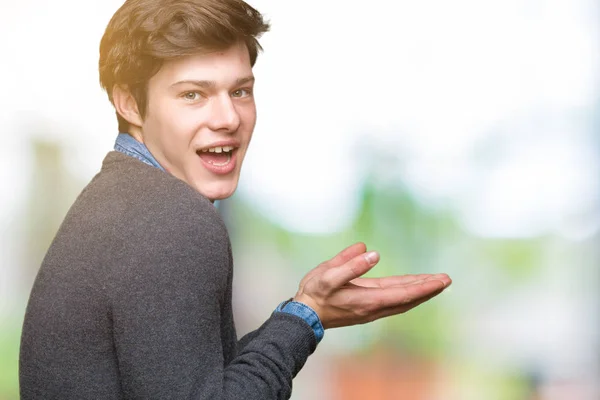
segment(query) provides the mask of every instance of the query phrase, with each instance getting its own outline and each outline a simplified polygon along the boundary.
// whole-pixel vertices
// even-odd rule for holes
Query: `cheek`
[[[156,139],[163,139],[162,133],[170,128],[170,116],[172,111],[168,103],[157,101],[151,101],[148,106],[147,111],[144,129],[146,133],[152,136]]]
[[[251,130],[253,129],[257,118],[255,105],[251,107],[245,108],[240,110],[240,115],[243,121],[244,121],[244,125],[247,127]]]
[[[175,141],[190,141],[194,135],[195,129],[198,125],[198,112],[194,113],[192,109],[175,105],[169,104],[157,111],[157,120],[159,120],[157,124],[160,130],[160,134],[163,140],[172,143]]]

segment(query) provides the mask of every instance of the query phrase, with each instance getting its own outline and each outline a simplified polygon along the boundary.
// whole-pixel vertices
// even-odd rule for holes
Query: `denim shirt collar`
[[[119,133],[115,142],[114,149],[115,150],[135,158],[151,166],[158,168],[163,171],[165,170],[152,155],[145,145],[139,142],[130,135],[126,133]]]

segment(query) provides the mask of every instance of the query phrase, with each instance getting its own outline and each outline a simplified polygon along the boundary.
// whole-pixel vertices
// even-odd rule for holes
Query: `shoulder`
[[[108,154],[108,161],[80,195],[62,223],[45,260],[45,270],[73,274],[86,282],[97,282],[112,299],[127,298],[127,293],[135,293],[145,299],[161,293],[187,293],[191,295],[201,290],[220,296],[224,293],[232,266],[231,247],[225,223],[212,203],[186,183],[162,171],[126,156]]]
[[[132,157],[113,151],[106,156],[101,172],[95,177],[86,190],[93,192],[102,197],[102,203],[112,203],[115,213],[121,209],[134,214],[129,217],[160,220],[164,222],[173,221],[179,222],[192,221],[197,222],[201,220],[224,228],[224,224],[213,204],[189,185],[183,181],[166,172],[145,164]]]
[[[178,281],[178,287],[188,284],[193,286],[203,282],[211,282],[220,287],[226,278],[232,262],[229,236],[223,219],[212,203],[186,183],[171,175],[128,156],[111,152],[106,158],[102,169],[82,196],[93,200],[83,199],[85,212],[90,213],[101,234],[93,236],[105,243],[110,243],[113,278],[128,281],[132,279],[154,279],[163,283],[169,280]]]
[[[227,253],[229,248],[229,237],[223,220],[213,204],[188,184],[165,172],[118,152],[110,152],[104,160],[102,170],[90,183],[81,194],[73,208],[73,222],[78,225],[93,224],[100,233],[115,235],[122,244],[146,247],[144,251],[179,251],[183,247],[189,252],[202,250],[209,246]]]

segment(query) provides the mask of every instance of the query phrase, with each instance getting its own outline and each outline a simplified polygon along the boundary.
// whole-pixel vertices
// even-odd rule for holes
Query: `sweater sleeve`
[[[239,339],[237,343],[237,347],[238,351],[240,351],[249,343],[254,339],[259,332],[259,329],[246,333],[241,339]]]
[[[139,224],[135,231],[127,232],[127,243],[136,243],[132,249],[124,249],[123,264],[114,267],[109,291],[114,343],[123,393],[129,399],[270,399],[288,399],[291,394],[292,380],[317,346],[315,337],[310,326],[299,317],[284,313],[274,313],[259,329],[243,340],[243,347],[228,364],[223,360],[222,311],[226,292],[227,272],[230,265],[227,233],[213,209],[190,215],[184,208],[171,211],[162,209],[154,220]]]

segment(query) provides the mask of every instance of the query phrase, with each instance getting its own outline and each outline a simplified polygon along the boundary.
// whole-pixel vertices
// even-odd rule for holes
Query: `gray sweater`
[[[20,387],[22,399],[288,399],[291,394],[292,380],[316,346],[316,339],[310,326],[301,318],[285,313],[276,312],[257,330],[237,341],[232,312],[232,252],[226,227],[213,205],[183,181],[126,155],[112,151],[106,156],[101,170],[84,189],[68,213],[46,255],[33,286],[24,321],[20,353]]]

